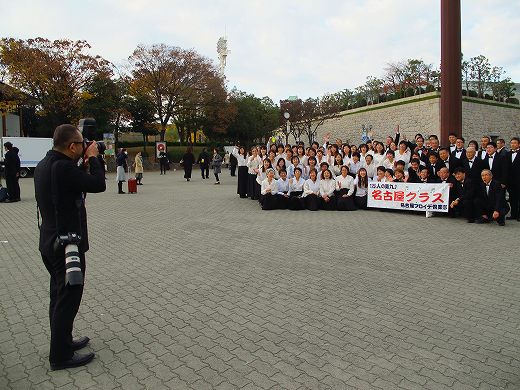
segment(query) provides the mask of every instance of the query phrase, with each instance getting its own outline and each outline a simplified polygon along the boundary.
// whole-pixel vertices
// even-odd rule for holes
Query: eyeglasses
[[[83,140],[84,141],[73,141],[69,144],[83,144],[87,143]]]

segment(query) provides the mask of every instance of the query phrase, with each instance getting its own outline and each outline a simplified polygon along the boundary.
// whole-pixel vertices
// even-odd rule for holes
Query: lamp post
[[[286,120],[286,142],[288,141],[288,137],[290,132],[290,124],[289,120],[290,116],[289,112],[285,112],[283,115]]]

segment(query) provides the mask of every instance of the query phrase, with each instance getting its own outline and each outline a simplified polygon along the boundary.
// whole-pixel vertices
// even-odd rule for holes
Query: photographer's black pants
[[[47,257],[42,254],[43,261],[50,275],[50,298],[49,315],[51,334],[51,338],[49,360],[52,363],[59,363],[68,360],[73,356],[72,343],[72,333],[74,320],[79,308],[83,292],[83,286],[75,286],[73,287],[65,285],[65,260],[63,257],[57,258],[51,258]],[[85,255],[80,253],[81,268],[85,278]]]
[[[15,200],[20,199],[20,193],[19,178],[14,175],[7,175],[6,178],[6,185],[10,200]]]

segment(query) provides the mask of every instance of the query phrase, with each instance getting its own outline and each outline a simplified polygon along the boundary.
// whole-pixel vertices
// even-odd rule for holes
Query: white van
[[[6,142],[10,142],[20,150],[18,154],[21,164],[20,177],[26,177],[32,173],[37,164],[44,158],[47,153],[53,146],[53,138],[15,137],[1,137],[0,140],[1,149],[0,154],[0,162],[4,160],[5,149],[3,145]]]

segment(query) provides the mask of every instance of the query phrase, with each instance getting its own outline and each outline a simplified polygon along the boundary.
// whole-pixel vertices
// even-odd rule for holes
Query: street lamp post
[[[290,116],[289,112],[285,112],[284,115],[285,120],[286,118],[286,142],[289,140],[287,139],[290,132],[290,124],[289,120]]]

